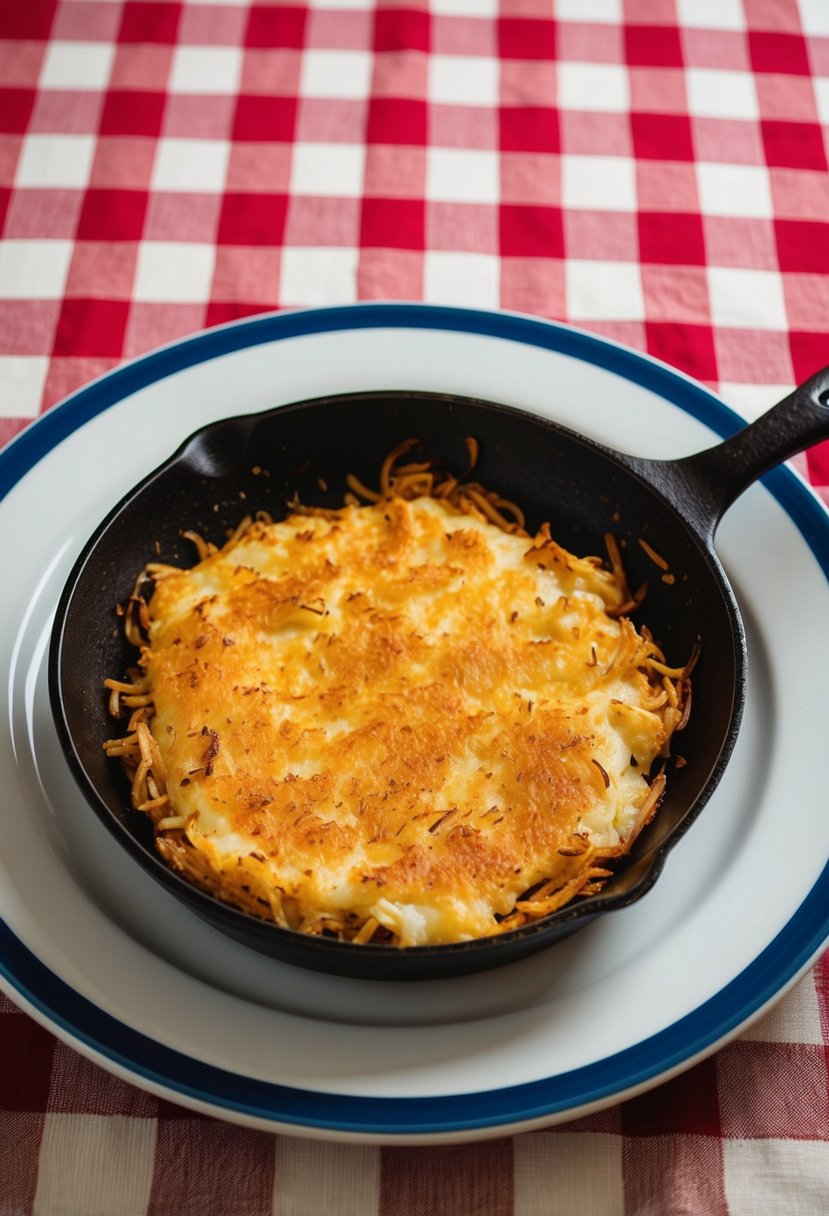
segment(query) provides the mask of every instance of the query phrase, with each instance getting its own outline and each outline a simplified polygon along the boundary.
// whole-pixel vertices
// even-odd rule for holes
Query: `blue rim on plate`
[[[214,1113],[277,1126],[383,1138],[471,1134],[554,1118],[617,1099],[656,1082],[705,1055],[767,1005],[813,961],[829,937],[829,863],[797,910],[768,946],[740,974],[690,1014],[643,1041],[587,1066],[519,1085],[474,1093],[414,1098],[374,1098],[304,1090],[238,1076],[161,1045],[105,1013],[56,976],[23,945],[8,926],[0,920],[0,972],[9,987],[51,1027],[133,1077],[187,1103],[208,1106]],[[371,328],[439,330],[486,336],[559,352],[610,371],[657,394],[723,437],[735,432],[742,420],[702,386],[649,357],[581,331],[520,315],[414,304],[365,304],[258,316],[195,335],[122,366],[80,390],[33,423],[0,454],[0,499],[64,438],[126,396],[177,371],[247,347],[315,333]],[[829,581],[829,519],[820,503],[789,469],[779,468],[766,475],[762,482],[796,525]]]

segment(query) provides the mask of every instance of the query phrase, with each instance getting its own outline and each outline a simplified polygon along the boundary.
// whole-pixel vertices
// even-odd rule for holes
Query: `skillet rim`
[[[721,780],[736,743],[744,708],[747,662],[745,632],[736,597],[709,537],[670,503],[662,487],[641,474],[648,461],[621,452],[553,420],[520,407],[454,393],[406,389],[384,389],[327,394],[214,420],[189,433],[169,456],[132,486],[104,517],[81,550],[64,585],[56,611],[49,644],[48,677],[50,702],[62,749],[75,779],[91,808],[115,838],[151,877],[213,926],[272,958],[336,975],[396,981],[448,978],[508,964],[553,945],[603,914],[630,906],[648,893],[659,878],[670,853],[696,820]],[[720,749],[702,786],[675,823],[644,858],[624,856],[614,868],[614,878],[641,863],[644,872],[626,889],[613,890],[613,877],[600,892],[583,900],[573,900],[550,915],[503,933],[459,942],[401,948],[383,944],[357,944],[299,932],[256,917],[192,884],[163,861],[152,846],[145,846],[116,815],[98,789],[78,753],[64,706],[64,641],[68,618],[86,567],[122,513],[186,459],[188,450],[200,439],[231,423],[248,425],[250,433],[284,411],[299,412],[330,403],[405,398],[456,403],[523,420],[558,433],[621,466],[625,476],[644,482],[647,492],[661,499],[699,551],[724,603],[735,673],[727,728],[722,733]],[[462,960],[456,972],[451,969],[452,960]],[[135,813],[125,806],[127,819]]]

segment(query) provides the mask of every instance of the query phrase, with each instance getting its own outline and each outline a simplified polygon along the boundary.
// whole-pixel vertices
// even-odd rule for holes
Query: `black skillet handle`
[[[758,419],[716,446],[676,461],[647,461],[643,473],[660,488],[704,535],[711,538],[724,512],[740,494],[771,468],[819,441],[829,439],[829,366],[812,376]]]

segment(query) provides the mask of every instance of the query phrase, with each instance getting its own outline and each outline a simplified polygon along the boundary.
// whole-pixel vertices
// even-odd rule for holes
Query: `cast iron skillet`
[[[123,846],[160,884],[216,928],[266,955],[315,970],[370,979],[423,979],[464,974],[516,961],[556,942],[604,913],[633,903],[653,885],[668,853],[696,818],[720,779],[736,739],[743,708],[746,660],[744,631],[735,599],[712,546],[715,529],[726,508],[754,479],[798,450],[829,436],[829,367],[753,423],[719,445],[681,460],[655,461],[617,453],[536,416],[502,405],[460,397],[408,391],[356,393],[307,401],[206,426],[126,496],[96,530],[74,567],[57,609],[49,661],[50,693],[55,722],[71,769],[92,807]],[[373,485],[384,457],[403,439],[417,435],[429,456],[459,472],[467,467],[466,436],[476,436],[481,449],[475,478],[525,508],[530,531],[549,519],[556,540],[578,554],[604,553],[604,534],[611,530],[623,545],[630,585],[649,584],[638,618],[649,626],[671,663],[683,664],[698,642],[701,656],[693,677],[693,709],[688,726],[674,741],[686,764],[669,769],[666,795],[657,816],[600,894],[570,904],[542,921],[496,937],[458,944],[406,948],[345,943],[286,930],[243,913],[198,890],[170,870],[154,852],[149,820],[130,809],[127,786],[118,764],[105,757],[101,744],[112,732],[101,682],[134,662],[113,607],[130,594],[137,573],[149,559],[187,565],[194,561],[193,547],[178,534],[188,527],[219,543],[249,510],[263,509],[280,518],[295,492],[306,503],[339,507],[348,471]],[[638,542],[641,538],[668,561],[671,583]]]

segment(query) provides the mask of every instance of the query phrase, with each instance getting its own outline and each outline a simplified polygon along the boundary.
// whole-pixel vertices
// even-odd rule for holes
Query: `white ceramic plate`
[[[716,1049],[767,1008],[809,967],[829,939],[829,833],[822,756],[829,663],[829,519],[815,497],[791,470],[779,470],[739,499],[720,528],[717,545],[747,620],[750,671],[745,722],[725,778],[694,827],[674,850],[656,887],[635,906],[605,917],[545,953],[494,972],[448,981],[388,985],[316,975],[261,958],[209,928],[138,870],[92,814],[68,773],[52,724],[45,679],[50,624],[63,582],[88,535],[119,497],[200,425],[226,416],[338,391],[400,387],[457,392],[526,407],[642,456],[685,455],[734,430],[739,420],[704,388],[652,360],[584,333],[528,318],[415,305],[367,305],[260,317],[198,335],[117,369],[50,411],[0,454],[1,517],[6,553],[0,621],[0,667],[9,706],[0,734],[3,829],[0,839],[0,981],[11,998],[77,1049],[132,1082],[191,1107],[255,1127],[340,1139],[413,1143],[499,1135],[576,1117],[656,1085]]]

